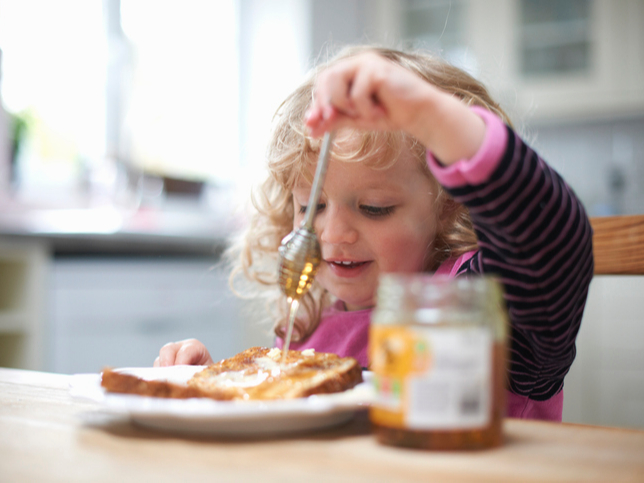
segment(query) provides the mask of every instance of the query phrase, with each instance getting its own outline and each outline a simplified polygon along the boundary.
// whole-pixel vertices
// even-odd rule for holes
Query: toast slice
[[[362,369],[354,358],[341,358],[335,354],[327,353],[317,353],[312,350],[298,351],[293,350],[288,352],[285,362],[281,364],[282,350],[254,347],[212,365],[197,373],[188,381],[187,386],[161,381],[148,381],[129,375],[110,370],[103,371],[102,386],[109,392],[125,393],[168,398],[206,397],[218,400],[265,400],[301,398],[316,394],[335,393],[349,389],[362,382]]]

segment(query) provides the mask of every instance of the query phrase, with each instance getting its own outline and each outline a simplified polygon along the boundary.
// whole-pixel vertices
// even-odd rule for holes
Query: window
[[[0,0],[0,47],[2,51],[2,97],[6,111],[26,124],[26,133],[17,155],[16,178],[19,196],[54,201],[58,204],[78,204],[79,198],[96,191],[96,185],[112,188],[123,173],[142,172],[160,176],[224,183],[231,181],[238,164],[238,66],[237,9],[235,0],[188,0],[184,1],[126,0]]]
[[[121,99],[125,105],[123,121],[124,133],[120,141],[120,155],[145,171],[162,175],[201,180],[231,180],[238,158],[238,76],[235,7],[234,0],[196,0],[177,2],[160,2],[156,0],[121,0],[121,23],[123,30],[122,44],[118,38],[114,41],[125,48],[115,49],[121,56],[121,75],[130,77],[130,88]]]
[[[80,181],[87,160],[99,159],[103,156],[105,143],[104,128],[105,105],[104,84],[106,61],[106,49],[100,1],[62,0],[54,2],[27,0],[1,0],[0,5],[0,47],[2,51],[2,97],[5,110],[26,124],[28,136],[21,145],[13,175],[15,181],[35,194],[46,195],[53,186],[67,188]]]

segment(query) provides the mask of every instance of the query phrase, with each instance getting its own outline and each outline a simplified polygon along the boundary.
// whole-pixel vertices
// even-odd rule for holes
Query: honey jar
[[[380,280],[369,338],[369,354],[376,399],[370,410],[370,418],[377,441],[387,444],[435,450],[481,449],[502,445],[502,422],[505,411],[506,356],[508,318],[499,282],[487,276],[468,278],[451,278],[421,274],[384,274]]]

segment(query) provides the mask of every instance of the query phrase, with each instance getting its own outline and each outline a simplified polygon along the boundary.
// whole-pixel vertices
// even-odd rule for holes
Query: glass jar
[[[500,284],[491,277],[451,278],[418,274],[386,274],[381,277],[370,332],[369,355],[377,401],[370,408],[370,416],[376,437],[381,443],[419,448],[448,450],[489,448],[502,444],[502,421],[505,414],[505,398],[507,330],[508,320]]]

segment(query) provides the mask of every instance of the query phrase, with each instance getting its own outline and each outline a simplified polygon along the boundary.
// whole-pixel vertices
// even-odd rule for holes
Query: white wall
[[[610,121],[584,121],[561,123],[540,124],[528,130],[528,135],[534,138],[531,144],[564,178],[580,198],[591,216],[600,216],[614,214],[633,214],[644,213],[644,116],[631,119],[617,119]]]
[[[568,422],[625,427],[644,428],[644,351],[642,347],[644,339],[644,320],[642,316],[644,285],[644,276],[596,276],[591,283],[588,300],[577,341],[577,356],[564,382],[564,404],[563,421]]]

